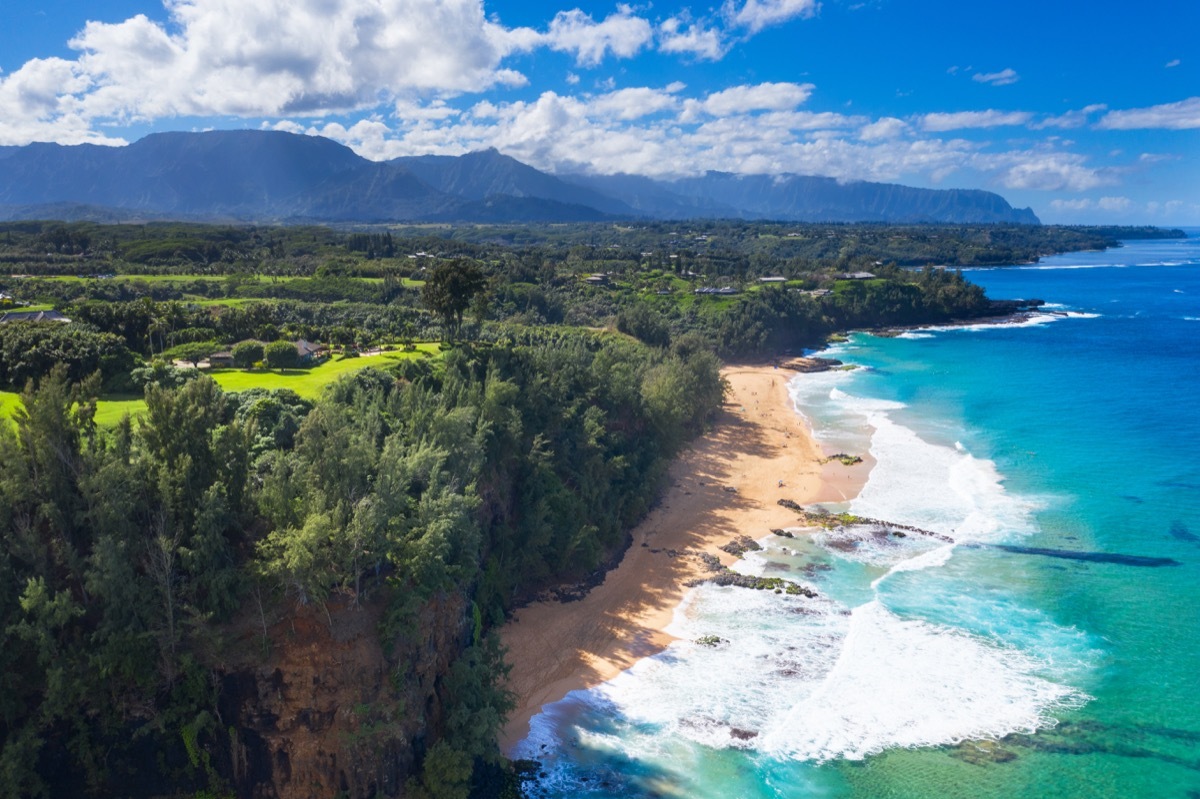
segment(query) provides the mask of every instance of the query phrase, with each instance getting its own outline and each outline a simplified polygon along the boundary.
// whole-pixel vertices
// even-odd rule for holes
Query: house
[[[231,351],[223,351],[209,354],[208,361],[210,367],[219,368],[226,368],[235,366],[233,355]]]
[[[315,365],[323,362],[329,358],[330,354],[330,350],[326,346],[300,339],[295,342],[299,364],[306,366]]]
[[[17,311],[5,313],[0,316],[0,324],[23,321],[34,322],[57,322],[68,323],[72,320],[55,310],[49,310],[47,311]]]
[[[610,284],[609,278],[607,274],[600,273],[596,273],[585,278],[585,282],[591,285],[601,286]]]
[[[782,276],[767,276],[758,278],[758,282],[762,284],[779,284],[786,283],[788,279]]]
[[[873,279],[877,276],[872,273],[859,271],[861,272],[844,273],[836,276],[838,279],[851,280],[858,280]]]

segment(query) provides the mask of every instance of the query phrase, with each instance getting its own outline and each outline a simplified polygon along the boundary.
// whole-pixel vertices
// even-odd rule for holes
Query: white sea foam
[[[876,463],[862,491],[850,504],[851,513],[918,527],[949,535],[960,541],[988,541],[1031,531],[1034,502],[1007,493],[993,461],[974,457],[968,451],[927,443],[911,429],[897,423],[886,412],[874,412],[869,421],[875,429],[869,450]]]
[[[1052,313],[1033,313],[1023,318],[1011,321],[985,322],[970,324],[942,326],[926,329],[934,331],[980,331],[1029,327],[1035,327],[1069,319],[1091,319],[1098,318],[1099,314],[1089,312],[1069,311],[1056,311]]]
[[[1034,675],[1041,664],[1026,654],[990,645],[980,639],[921,621],[901,619],[875,601],[854,610],[838,661],[814,692],[800,700],[763,737],[763,750],[804,760],[859,759],[888,748],[940,745],[971,739],[994,738],[1053,724],[1052,712],[1085,700],[1080,692]]]

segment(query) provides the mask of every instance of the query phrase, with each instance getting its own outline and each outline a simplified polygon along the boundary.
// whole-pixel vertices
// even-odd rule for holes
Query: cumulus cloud
[[[972,80],[994,86],[1001,86],[1013,84],[1019,80],[1019,76],[1017,72],[1009,67],[1001,71],[992,73],[977,73],[972,76]]]
[[[799,18],[810,18],[816,15],[820,8],[820,3],[815,0],[746,0],[739,6],[732,0],[728,0],[723,7],[723,15],[734,25],[745,28],[751,33],[756,33],[764,28]]]
[[[542,39],[551,49],[573,54],[580,66],[597,66],[609,52],[616,56],[628,58],[636,54],[648,45],[653,39],[653,28],[647,20],[636,15],[631,6],[621,5],[616,12],[598,22],[580,9],[559,12],[550,23],[549,30]]]
[[[1121,130],[1144,129],[1168,129],[1179,130],[1200,128],[1200,97],[1192,97],[1178,102],[1157,105],[1146,108],[1110,111],[1101,118],[1097,125],[1100,129]]]
[[[1082,156],[1062,152],[1042,153],[1035,152],[1022,155],[1017,161],[1003,171],[1000,176],[1001,185],[1011,189],[1028,189],[1048,191],[1086,191],[1116,182],[1114,175],[1088,166]]]
[[[538,45],[538,34],[527,29],[507,29],[485,18],[481,0],[257,0],[168,0],[166,24],[138,15],[117,23],[89,22],[68,44],[80,55],[75,59],[35,59],[0,80],[0,141],[19,143],[44,138],[66,143],[108,140],[93,130],[99,125],[179,117],[324,115],[373,108],[410,93],[458,93],[526,82],[523,76],[500,65],[507,54]]]
[[[768,82],[754,85],[737,86],[710,94],[699,106],[705,113],[715,116],[722,116],[761,110],[779,111],[792,109],[808,100],[815,86],[810,83],[800,84],[785,82]]]
[[[690,21],[686,16],[675,16],[664,20],[658,27],[658,48],[661,52],[690,55],[698,59],[716,61],[724,57],[728,49],[728,44],[721,30]]]
[[[500,83],[520,83],[524,78],[499,66],[505,55],[534,43],[527,30],[509,31],[485,19],[481,0],[327,0],[323,2],[296,2],[292,0],[175,0],[167,5],[171,23],[165,27],[140,16],[115,24],[91,22],[70,44],[81,53],[79,64],[99,85],[83,99],[94,116],[160,117],[177,115],[326,113],[374,105],[381,97],[405,91],[478,91]]]
[[[579,67],[593,67],[610,58],[626,59],[652,48],[694,60],[720,60],[736,41],[742,41],[766,26],[816,14],[818,0],[728,0],[712,18],[695,19],[686,9],[653,23],[638,9],[625,3],[599,21],[578,8],[557,13],[543,29],[506,27],[486,14],[482,0],[188,0],[164,0],[165,22],[140,14],[118,22],[90,22],[68,43],[78,57],[33,59],[9,75],[0,74],[0,143],[22,144],[39,138],[67,143],[120,141],[98,131],[107,127],[182,117],[307,118],[375,112],[394,104],[397,114],[449,112],[412,103],[528,84],[526,76],[504,65],[508,57],[542,48],[570,54]],[[568,73],[569,85],[579,77]]]
[[[58,58],[32,59],[16,71],[0,79],[0,145],[20,145],[35,141],[50,141],[66,144],[89,143],[119,145],[127,142],[95,131],[75,95],[87,91],[92,85],[90,78],[73,62]]]
[[[908,125],[899,119],[892,117],[883,117],[862,127],[859,132],[859,138],[865,141],[875,141],[892,139],[904,134],[908,129]]]
[[[684,87],[676,83],[663,90],[642,87],[617,90],[592,99],[587,105],[589,115],[615,118],[625,120],[636,119],[678,107],[679,101],[673,94]]]
[[[988,128],[1001,126],[1024,125],[1034,116],[1030,113],[1021,111],[1008,112],[989,109],[984,111],[976,111],[945,113],[929,113],[920,118],[920,123],[923,130],[933,132],[942,132],[961,129]]]

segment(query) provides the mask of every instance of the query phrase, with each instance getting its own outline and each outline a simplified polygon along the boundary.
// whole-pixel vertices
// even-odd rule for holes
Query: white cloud
[[[1036,123],[1031,123],[1030,127],[1034,129],[1058,128],[1067,129],[1079,128],[1084,126],[1088,123],[1091,116],[1098,112],[1106,110],[1107,106],[1103,104],[1092,104],[1078,110],[1069,111],[1057,116],[1049,116]]]
[[[84,92],[92,85],[89,77],[73,62],[57,58],[29,60],[20,69],[0,79],[0,145],[21,145],[35,141],[57,142],[63,144],[88,143],[118,145],[126,143],[123,139],[110,137],[93,129],[90,119],[85,115],[75,94]]]
[[[1087,210],[1094,208],[1094,202],[1088,198],[1070,199],[1060,199],[1056,198],[1049,203],[1050,207],[1057,211],[1077,212]]]
[[[700,24],[692,22],[684,16],[669,17],[658,26],[658,48],[661,52],[691,55],[699,59],[714,61],[720,60],[727,52],[728,46],[721,31],[715,28],[707,28]]]
[[[756,33],[764,28],[798,18],[810,18],[816,15],[820,8],[820,3],[815,0],[746,0],[739,8],[733,0],[726,0],[722,12],[731,24],[748,29],[749,33]]]
[[[1087,166],[1082,156],[1059,152],[1039,153],[1023,153],[1018,160],[1000,174],[999,180],[1006,188],[1051,191],[1085,191],[1116,182],[1114,175]]]
[[[484,0],[163,0],[168,18],[161,23],[140,14],[116,23],[90,22],[69,43],[78,57],[34,59],[10,74],[0,74],[0,143],[22,144],[39,138],[67,143],[120,141],[98,131],[110,126],[184,117],[309,118],[378,112],[392,105],[399,116],[451,114],[445,107],[420,104],[493,89],[528,85],[527,77],[503,64],[508,56],[543,48],[570,54],[579,66],[592,67],[609,58],[631,58],[649,48],[695,60],[720,60],[737,39],[727,28],[736,28],[743,40],[765,26],[817,13],[818,0],[727,0],[715,19],[695,18],[685,9],[653,25],[638,8],[624,4],[599,21],[578,8],[557,13],[544,29],[508,28],[484,14]],[[568,86],[578,82],[577,74],[567,73]],[[612,88],[611,75],[598,88]]]
[[[553,50],[572,53],[580,66],[597,66],[610,52],[615,56],[627,58],[634,56],[653,40],[653,29],[648,21],[636,15],[630,6],[620,5],[616,11],[599,23],[580,9],[559,12],[550,23],[549,30],[542,41]]]
[[[1050,207],[1056,211],[1071,212],[1094,211],[1115,214],[1125,214],[1133,209],[1135,204],[1130,198],[1122,196],[1105,196],[1098,199],[1083,198],[1065,199],[1055,199],[1050,202]]]
[[[524,83],[523,75],[501,67],[503,57],[538,44],[537,34],[527,29],[508,30],[484,18],[482,0],[255,0],[168,0],[168,23],[157,23],[141,14],[117,23],[90,22],[68,44],[79,53],[77,60],[35,59],[0,80],[0,140],[19,144],[41,137],[63,142],[108,140],[93,130],[99,125],[175,117],[324,115],[372,108],[412,93],[449,94]]]
[[[450,106],[442,99],[435,100],[428,104],[424,105],[414,99],[405,98],[396,101],[393,109],[395,118],[403,121],[444,120],[458,116],[461,112],[456,108]]]
[[[1129,210],[1133,205],[1133,201],[1126,197],[1120,196],[1107,196],[1100,198],[1097,202],[1097,207],[1101,210],[1111,212],[1124,212]]]
[[[1050,206],[1055,210],[1066,211],[1074,211],[1097,210],[1113,213],[1125,212],[1133,208],[1134,204],[1132,200],[1123,196],[1106,196],[1095,200],[1088,198],[1064,199],[1055,199],[1050,202]]]
[[[588,104],[589,115],[629,120],[640,118],[678,107],[679,101],[672,92],[673,86],[669,86],[666,90],[660,90],[642,87],[617,90],[592,99]]]
[[[945,113],[932,113],[924,115],[920,120],[921,127],[926,131],[937,132],[976,128],[988,128],[1001,126],[1024,125],[1034,116],[1028,112],[1007,112],[989,109],[985,111],[976,111]]]
[[[710,94],[700,105],[703,111],[714,116],[723,116],[760,110],[770,110],[774,111],[789,110],[807,101],[815,86],[809,83],[801,84],[783,82],[769,83],[737,86]]]
[[[884,117],[862,127],[859,132],[859,138],[865,141],[875,141],[892,139],[904,134],[908,129],[908,125],[899,119],[892,117]]]
[[[1185,100],[1138,109],[1121,110],[1108,112],[1097,124],[1097,128],[1115,130],[1148,129],[1168,129],[1179,130],[1200,128],[1200,97],[1192,97]]]
[[[999,72],[991,73],[977,73],[973,75],[972,80],[982,83],[986,83],[995,86],[1001,86],[1013,84],[1020,79],[1018,73],[1009,67]]]
[[[1165,68],[1173,68],[1178,66],[1182,63],[1180,59],[1176,58],[1177,59],[1173,59],[1165,64]]]

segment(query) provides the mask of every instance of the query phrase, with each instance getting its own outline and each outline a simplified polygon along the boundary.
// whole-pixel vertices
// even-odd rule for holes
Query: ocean
[[[1042,298],[1048,306],[1026,322],[910,331],[894,339],[858,334],[822,354],[856,365],[856,370],[797,376],[789,386],[796,406],[826,451],[868,455],[875,462],[859,497],[827,508],[935,533],[864,525],[788,539],[769,535],[738,569],[802,582],[820,594],[814,599],[710,585],[694,589],[677,612],[672,630],[681,640],[605,684],[546,707],[516,752],[543,764],[532,794],[541,797],[1177,797],[1200,798],[1200,379],[1200,230],[1185,240],[1130,242],[1120,249],[1049,257],[1038,264],[968,272],[993,298]]]

